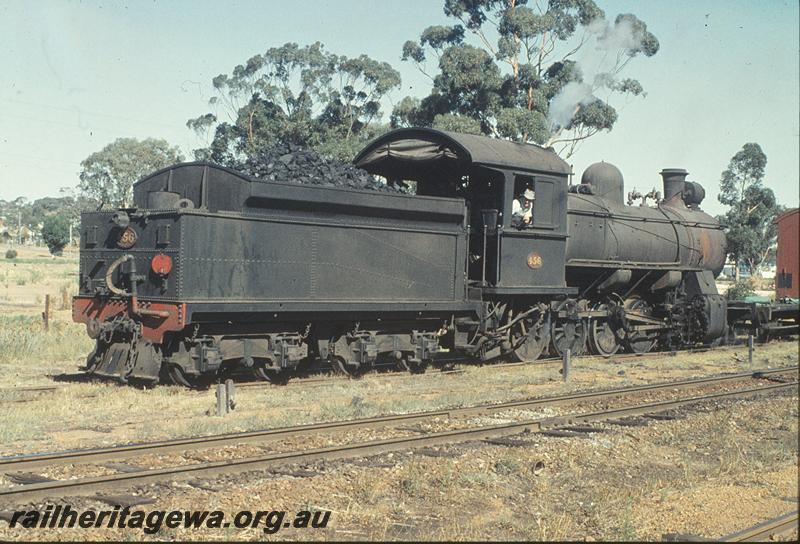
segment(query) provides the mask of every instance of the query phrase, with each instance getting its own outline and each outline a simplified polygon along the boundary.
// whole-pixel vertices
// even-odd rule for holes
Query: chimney
[[[683,192],[688,174],[688,172],[684,169],[669,168],[661,170],[660,174],[663,180],[663,200],[666,202],[670,201],[676,195]]]

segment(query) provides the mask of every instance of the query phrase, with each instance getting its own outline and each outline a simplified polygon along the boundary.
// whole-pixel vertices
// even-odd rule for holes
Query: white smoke
[[[583,82],[570,82],[555,95],[550,103],[548,118],[553,128],[566,127],[577,112],[580,106],[595,100],[594,91],[609,81],[608,73],[632,51],[638,50],[641,46],[644,36],[642,32],[637,32],[630,20],[624,17],[617,24],[602,18],[597,18],[584,28],[587,35],[596,39],[593,47],[589,44],[581,50],[581,54],[575,59],[583,77]]]
[[[642,32],[636,32],[630,19],[625,18],[616,23],[612,24],[606,20],[602,19],[597,19],[590,24],[587,30],[592,31],[598,36],[597,41],[597,49],[615,54],[621,50],[625,52],[636,50],[641,47],[644,36]],[[599,20],[601,24],[596,24]]]
[[[585,104],[593,100],[592,88],[589,84],[573,81],[566,84],[553,98],[550,103],[548,114],[551,124],[557,127],[566,127],[572,119],[581,104]]]

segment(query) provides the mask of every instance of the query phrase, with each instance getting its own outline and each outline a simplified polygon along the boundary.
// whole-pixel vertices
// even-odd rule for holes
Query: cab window
[[[514,178],[514,201],[512,204],[512,210],[511,225],[519,229],[531,228],[535,225],[536,211],[536,198],[534,178],[532,176],[516,175]],[[526,198],[526,195],[535,197],[532,199]]]

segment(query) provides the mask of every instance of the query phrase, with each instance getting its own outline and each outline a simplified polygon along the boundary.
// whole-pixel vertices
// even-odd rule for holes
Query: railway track
[[[719,540],[722,542],[766,542],[775,540],[778,538],[791,536],[798,533],[798,510],[766,521],[741,531],[724,536]]]
[[[780,368],[702,378],[673,381],[655,384],[595,391],[591,391],[450,409],[430,411],[335,422],[311,424],[282,428],[135,444],[114,447],[0,458],[0,473],[12,470],[28,470],[40,467],[99,461],[120,460],[142,453],[160,454],[236,444],[278,440],[317,433],[321,431],[341,431],[368,427],[372,428],[411,423],[443,417],[451,418],[501,412],[511,409],[527,409],[561,405],[568,403],[597,401],[621,396],[728,383],[756,377],[770,377],[797,371],[799,367]]]
[[[173,480],[177,478],[210,477],[243,471],[268,469],[287,464],[368,456],[382,453],[493,438],[525,432],[539,432],[666,411],[707,401],[742,398],[797,388],[797,381],[792,381],[700,395],[693,397],[646,403],[541,419],[434,432],[408,437],[392,438],[368,442],[260,455],[251,457],[160,468],[70,480],[48,481],[0,489],[0,501],[18,504],[53,497],[83,495],[106,489]],[[359,428],[378,428],[445,417],[467,416],[520,408],[551,406],[566,403],[585,402],[678,389],[695,389],[706,386],[797,372],[797,366],[750,373],[736,374],[603,391],[598,391],[438,411],[329,423],[323,423],[296,427],[122,446],[118,447],[6,458],[0,460],[0,471],[6,472],[69,464],[79,464],[128,458],[143,454],[157,454],[203,449],[250,442],[262,442],[318,433],[324,431],[346,431]]]

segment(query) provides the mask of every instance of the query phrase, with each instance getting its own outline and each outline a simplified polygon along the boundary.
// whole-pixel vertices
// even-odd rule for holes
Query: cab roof
[[[466,171],[472,166],[496,167],[507,170],[521,170],[536,173],[568,175],[572,168],[552,150],[532,144],[514,142],[481,136],[451,132],[428,128],[405,128],[392,131],[378,138],[366,146],[353,160],[355,166],[390,179],[414,179],[422,171],[436,171],[440,174],[453,174]]]

